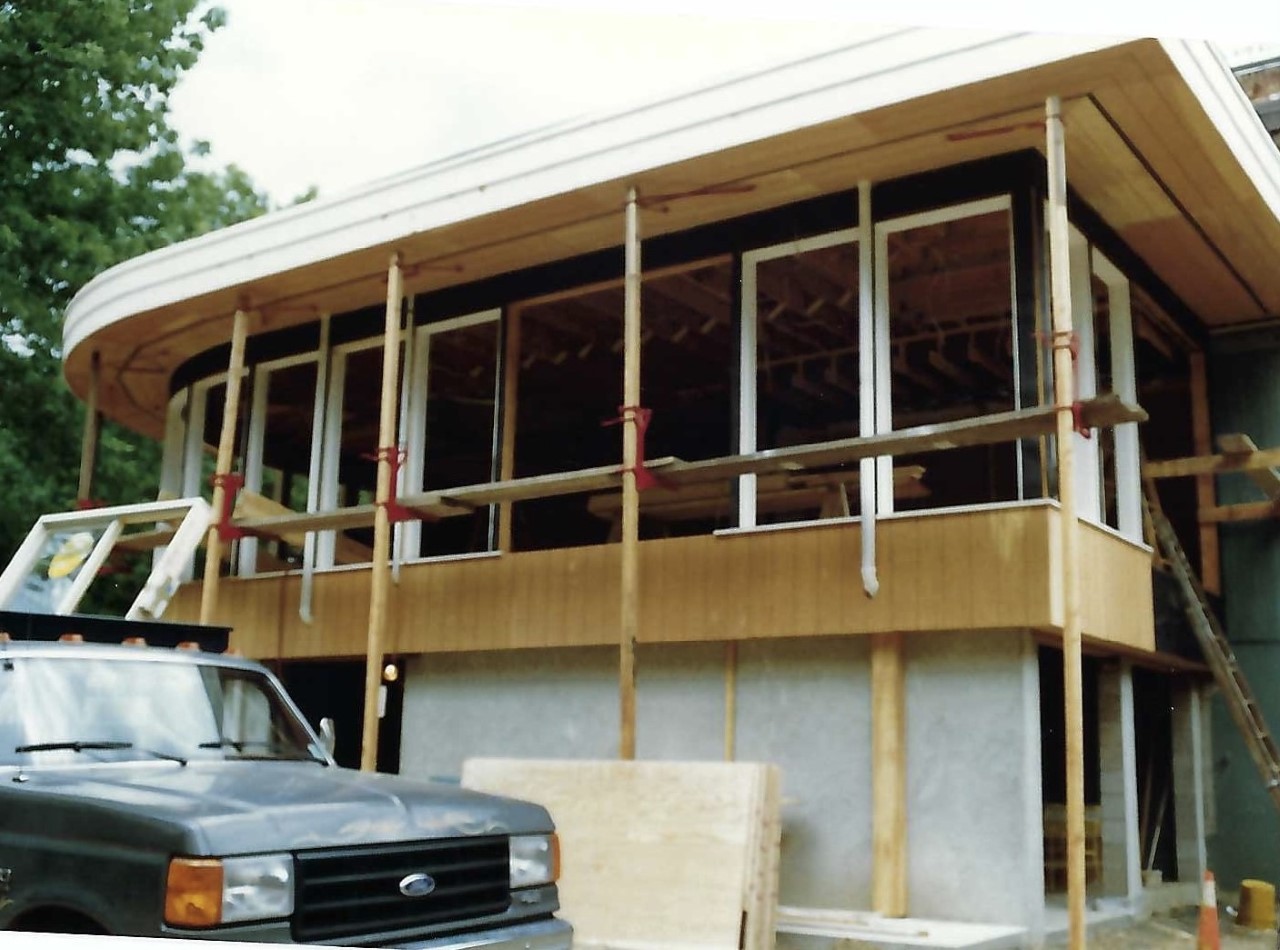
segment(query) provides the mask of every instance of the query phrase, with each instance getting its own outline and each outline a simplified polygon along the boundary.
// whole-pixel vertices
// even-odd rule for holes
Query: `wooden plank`
[[[1046,147],[1048,171],[1048,210],[1056,431],[1057,471],[1062,520],[1060,535],[1064,601],[1063,648],[1065,710],[1068,885],[1068,944],[1071,950],[1082,950],[1086,943],[1085,928],[1083,685],[1081,642],[1079,536],[1074,460],[1075,426],[1072,410],[1076,381],[1073,350],[1074,338],[1071,285],[1070,230],[1067,203],[1064,135],[1060,99],[1055,95],[1046,100]]]
[[[1210,454],[1161,460],[1149,461],[1143,466],[1143,476],[1147,478],[1166,478],[1210,475],[1261,470],[1280,466],[1280,448],[1256,449],[1251,452]]]
[[[219,443],[215,465],[215,479],[212,497],[213,517],[219,521],[223,518],[223,510],[226,491],[222,479],[230,474],[245,360],[248,314],[243,310],[236,310],[234,318],[227,381]],[[213,622],[217,611],[218,588],[222,558],[222,540],[218,524],[214,523],[207,534],[204,580],[201,590],[200,623],[207,624]]]
[[[468,759],[462,767],[462,785],[481,791],[527,798],[547,807],[556,823],[561,845],[560,901],[565,918],[573,922],[576,947],[667,947],[760,950],[772,948],[780,825],[779,772],[775,766],[754,763],[628,762]]]
[[[95,350],[91,355],[88,387],[82,436],[81,456],[77,497],[78,502],[87,503],[92,498],[93,484],[102,420],[99,408],[101,385],[101,354]]]
[[[1204,524],[1234,523],[1280,517],[1280,502],[1265,501],[1234,504],[1201,509],[1199,513],[1199,521]]]
[[[390,453],[396,449],[396,424],[403,287],[399,253],[392,253],[388,267],[382,366],[374,538],[365,657],[366,667],[360,767],[362,771],[376,771],[379,734],[378,696],[381,683],[391,577],[390,559],[391,527],[387,506],[392,500],[392,474]]]
[[[252,491],[242,490],[237,497],[234,513],[236,523],[241,525],[258,519],[287,518],[298,513],[279,502]],[[341,564],[369,563],[372,559],[373,550],[339,532],[335,539],[335,560]],[[305,547],[307,530],[300,530],[296,524],[286,520],[278,532],[259,532],[272,536],[297,549]]]
[[[1212,426],[1206,357],[1202,350],[1194,350],[1188,356],[1193,446],[1198,455],[1207,455],[1212,452]],[[1215,525],[1202,522],[1199,526],[1200,573],[1205,589],[1216,594],[1221,594],[1221,554],[1219,533]],[[1197,510],[1204,510],[1217,506],[1215,479],[1209,473],[1202,473],[1196,477]],[[1159,543],[1152,543],[1153,555],[1160,550]],[[1154,490],[1148,493],[1154,495]]]
[[[1251,437],[1243,434],[1223,434],[1218,441],[1220,447],[1228,458],[1235,460],[1253,460],[1261,453]],[[1267,498],[1273,501],[1280,501],[1280,475],[1273,466],[1251,465],[1245,470],[1248,476]]]
[[[501,425],[501,441],[499,461],[499,481],[508,482],[514,477],[515,451],[518,415],[520,363],[523,307],[508,307],[505,313],[505,347],[502,358]],[[498,518],[498,551],[512,551],[513,521],[512,501],[501,501]]]
[[[872,756],[872,885],[874,910],[888,917],[906,917],[908,912],[907,841],[906,708],[902,634],[897,632],[873,636],[871,647]]]

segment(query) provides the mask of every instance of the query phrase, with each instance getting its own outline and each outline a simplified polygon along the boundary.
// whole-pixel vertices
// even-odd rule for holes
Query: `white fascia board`
[[[89,282],[69,304],[64,325],[64,353],[70,353],[89,336],[129,316],[242,285],[266,277],[579,189],[944,90],[1080,55],[1124,42],[1116,38],[1017,33],[995,34],[930,28],[874,31],[863,42],[609,116],[565,123],[399,174],[344,194],[273,213],[118,264]]]
[[[1189,88],[1197,98],[1207,115],[1275,218],[1280,222],[1280,152],[1239,82],[1215,47],[1204,41],[1162,41],[1163,48]]]

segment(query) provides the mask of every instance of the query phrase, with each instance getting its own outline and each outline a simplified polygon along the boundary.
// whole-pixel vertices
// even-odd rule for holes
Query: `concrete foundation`
[[[906,642],[909,902],[911,915],[946,920],[1015,924],[1040,933],[1044,912],[1037,665],[1034,642],[1027,633],[910,636]],[[865,910],[871,905],[871,717],[868,640],[850,637],[743,642],[738,648],[735,734],[738,760],[776,762],[783,771],[784,818],[780,900],[785,905]],[[465,758],[475,756],[615,758],[618,749],[617,653],[611,647],[411,657],[407,663],[401,772],[409,776],[455,779]],[[725,728],[725,648],[719,644],[643,646],[638,653],[637,752],[639,758],[717,760],[723,757]]]

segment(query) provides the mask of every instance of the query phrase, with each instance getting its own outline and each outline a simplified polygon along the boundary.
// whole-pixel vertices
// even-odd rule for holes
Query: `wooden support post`
[[[635,468],[638,442],[637,415],[640,399],[640,245],[636,188],[628,191],[625,219],[624,326],[624,373],[622,421],[623,439],[620,662],[619,668],[620,714],[620,734],[619,757],[626,760],[635,758],[636,677],[635,670],[635,648],[639,627],[639,608],[638,492]]]
[[[724,717],[724,760],[730,762],[736,759],[736,724],[738,653],[738,641],[730,640],[725,643],[725,694]]]
[[[1189,357],[1193,447],[1197,456],[1212,455],[1213,448],[1205,356],[1203,352],[1192,352]],[[1199,527],[1200,567],[1201,580],[1206,591],[1216,594],[1221,593],[1220,552],[1217,524],[1202,522]],[[1197,507],[1201,513],[1217,507],[1215,480],[1212,475],[1197,475],[1196,480]]]
[[[99,352],[95,351],[91,355],[89,388],[86,401],[77,500],[82,503],[88,503],[92,497],[92,493],[97,451],[100,439],[101,415],[99,411],[101,376],[101,361]]]
[[[502,359],[502,378],[501,439],[499,465],[499,481],[510,481],[514,476],[514,457],[519,399],[518,389],[519,381],[521,342],[522,307],[512,305],[505,313],[505,344]],[[498,551],[511,552],[513,531],[513,502],[504,500],[499,507]]]
[[[364,771],[376,771],[379,733],[378,701],[382,675],[384,634],[387,623],[387,606],[390,582],[391,525],[387,507],[390,497],[392,458],[386,453],[395,451],[398,371],[401,322],[402,278],[399,254],[392,254],[389,266],[385,317],[379,443],[369,619],[367,635],[365,688],[360,768]]]
[[[1074,464],[1074,369],[1072,352],[1073,324],[1064,138],[1060,98],[1052,96],[1046,102],[1047,152],[1049,196],[1049,242],[1051,268],[1054,392],[1059,497],[1061,510],[1060,553],[1064,602],[1063,645],[1066,748],[1068,928],[1068,946],[1073,950],[1085,947],[1085,847],[1082,659],[1080,593],[1079,537]]]
[[[226,389],[212,497],[212,507],[215,519],[220,519],[226,491],[222,479],[231,472],[244,365],[248,315],[245,310],[237,310],[234,316]],[[216,522],[210,529],[208,534],[199,620],[203,625],[213,622],[216,611],[222,556],[222,539]]]
[[[901,633],[873,634],[871,645],[873,842],[873,910],[887,917],[905,917],[908,911],[907,880],[905,703],[904,690],[903,637]]]

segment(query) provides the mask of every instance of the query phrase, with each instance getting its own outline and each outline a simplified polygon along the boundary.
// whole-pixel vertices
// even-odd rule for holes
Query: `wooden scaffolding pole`
[[[908,909],[907,886],[905,702],[904,691],[903,636],[897,632],[873,635],[871,645],[873,823],[873,910],[887,917],[906,917]]]
[[[91,501],[96,463],[96,457],[100,439],[101,415],[99,410],[101,378],[101,360],[99,352],[94,351],[91,357],[89,386],[86,403],[85,417],[82,438],[82,448],[77,496],[78,503],[85,504]]]
[[[367,634],[365,687],[360,768],[364,771],[376,771],[379,734],[379,691],[381,684],[388,597],[391,577],[391,528],[388,505],[391,500],[392,467],[398,448],[396,444],[397,386],[398,377],[402,295],[402,276],[399,254],[392,254],[388,270],[377,468],[369,620]]]
[[[623,408],[620,413],[623,435],[621,588],[620,605],[621,614],[619,674],[620,720],[619,757],[624,760],[635,759],[636,682],[635,665],[635,649],[639,628],[639,567],[638,528],[639,506],[636,468],[640,395],[640,247],[637,193],[635,187],[628,191],[625,218],[624,338]]]
[[[1061,510],[1060,555],[1064,601],[1063,648],[1066,746],[1068,945],[1073,950],[1085,947],[1085,862],[1083,708],[1079,549],[1074,457],[1075,422],[1074,413],[1073,317],[1070,272],[1070,230],[1067,206],[1064,135],[1060,99],[1055,95],[1046,101],[1046,109],[1054,390],[1058,487]]]
[[[212,498],[212,506],[216,519],[221,520],[226,491],[224,481],[231,469],[243,376],[247,332],[248,314],[245,310],[237,310],[234,316],[226,389],[215,470]],[[199,622],[205,625],[212,622],[216,612],[223,548],[220,524],[216,523],[208,530]]]

